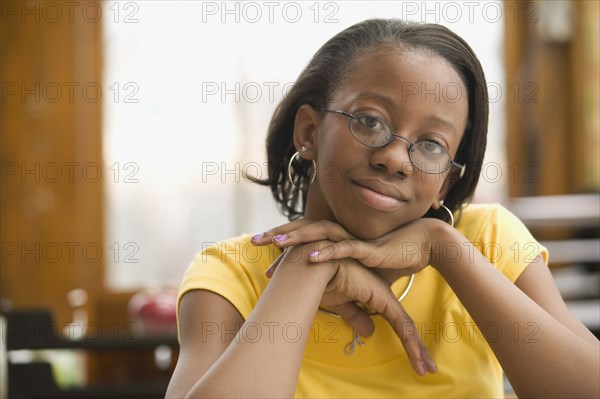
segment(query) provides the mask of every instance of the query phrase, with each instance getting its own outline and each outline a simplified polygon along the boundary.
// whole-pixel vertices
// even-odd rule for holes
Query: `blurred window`
[[[465,38],[475,50],[483,64],[489,83],[491,106],[488,152],[477,198],[482,201],[498,201],[504,198],[504,99],[507,94],[504,83],[502,36],[505,11],[501,2],[437,2],[407,1],[383,2],[210,2],[184,1],[109,1],[103,3],[104,23],[104,160],[110,175],[106,180],[106,242],[110,250],[107,259],[107,285],[113,289],[134,289],[153,284],[177,284],[195,253],[214,242],[243,233],[255,233],[286,221],[278,213],[268,189],[246,181],[243,172],[266,177],[264,141],[266,129],[272,112],[315,51],[331,36],[354,23],[372,17],[396,17],[444,24]]]

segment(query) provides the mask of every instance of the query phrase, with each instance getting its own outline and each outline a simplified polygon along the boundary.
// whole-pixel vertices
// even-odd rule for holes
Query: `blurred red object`
[[[141,334],[154,335],[175,334],[177,330],[176,315],[177,289],[168,288],[149,288],[135,294],[130,300],[128,306],[128,312],[130,320],[136,324]]]

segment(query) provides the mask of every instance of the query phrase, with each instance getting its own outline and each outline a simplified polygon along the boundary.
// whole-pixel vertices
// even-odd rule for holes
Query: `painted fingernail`
[[[264,233],[261,233],[257,234],[252,237],[252,241],[257,241],[263,238],[264,237]]]
[[[284,241],[287,237],[287,235],[285,234],[281,235],[278,235],[273,238],[273,241],[279,243]]]
[[[437,366],[433,360],[432,359],[427,350],[421,349],[420,354],[422,359],[426,359],[423,361],[425,365],[428,372],[433,373],[437,372]]]
[[[436,364],[432,362],[432,364],[429,371],[431,373],[436,373],[438,369]]]
[[[318,256],[320,252],[321,251],[312,251],[314,252],[310,252],[308,255],[309,257],[313,257],[313,258]]]
[[[265,275],[270,278],[270,276],[271,278],[274,271],[274,265],[272,265],[266,270]]]

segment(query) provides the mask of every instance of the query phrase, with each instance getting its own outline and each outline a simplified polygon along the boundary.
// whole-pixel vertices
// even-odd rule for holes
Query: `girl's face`
[[[318,177],[309,189],[305,217],[309,219],[326,219],[338,222],[352,234],[362,239],[375,239],[402,225],[420,218],[432,205],[436,207],[449,188],[446,178],[455,168],[451,168],[440,174],[427,174],[414,167],[408,156],[408,142],[398,138],[381,148],[367,147],[356,140],[350,132],[348,117],[334,113],[322,112],[308,147],[318,165]],[[369,113],[385,120],[396,134],[413,141],[430,140],[442,144],[454,159],[467,122],[468,114],[467,90],[459,76],[443,58],[414,51],[391,52],[364,57],[356,63],[350,75],[335,94],[328,108],[352,113]]]

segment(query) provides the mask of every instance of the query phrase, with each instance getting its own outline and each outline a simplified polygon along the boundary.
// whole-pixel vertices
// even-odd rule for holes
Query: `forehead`
[[[409,115],[425,120],[441,119],[451,123],[456,131],[462,133],[466,125],[468,114],[467,90],[460,76],[446,60],[439,56],[419,51],[407,50],[382,50],[363,55],[356,61],[339,87],[333,100],[341,107],[349,107],[360,104],[373,104],[384,108],[391,114],[405,119]]]

